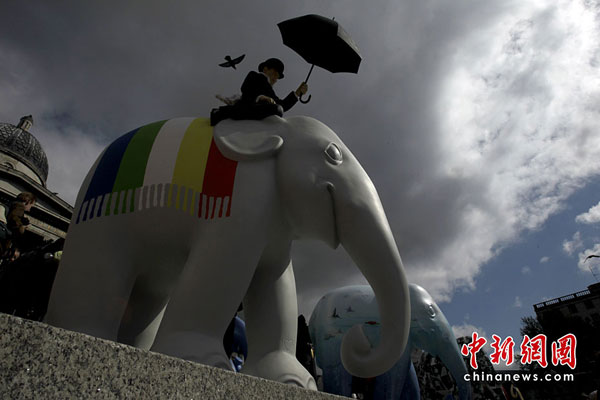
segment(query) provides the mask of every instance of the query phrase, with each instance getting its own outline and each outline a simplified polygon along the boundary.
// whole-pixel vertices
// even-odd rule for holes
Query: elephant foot
[[[318,390],[315,380],[293,355],[283,351],[274,351],[256,360],[251,355],[244,365],[241,372],[247,374],[282,383],[295,385],[310,390]]]
[[[223,349],[222,341],[199,333],[191,332],[177,332],[162,337],[156,340],[151,350],[152,351],[203,364],[232,371],[233,368]]]

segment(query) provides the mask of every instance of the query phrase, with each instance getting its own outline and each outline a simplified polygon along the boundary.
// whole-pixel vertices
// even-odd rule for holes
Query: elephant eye
[[[429,304],[428,308],[428,312],[430,316],[431,318],[432,316],[432,318],[436,316],[436,312],[432,304]]]
[[[331,164],[337,165],[341,164],[343,160],[342,153],[341,151],[336,144],[332,143],[330,143],[324,151],[327,157],[328,162],[333,163]]]

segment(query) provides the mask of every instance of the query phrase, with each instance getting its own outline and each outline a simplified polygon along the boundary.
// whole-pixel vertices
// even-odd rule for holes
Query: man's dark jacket
[[[240,102],[239,100],[240,105],[254,105],[258,96],[262,95],[270,97],[286,111],[296,104],[298,100],[294,92],[291,92],[283,99],[278,98],[269,82],[267,77],[263,74],[254,71],[250,71],[244,81],[241,88],[242,96]]]

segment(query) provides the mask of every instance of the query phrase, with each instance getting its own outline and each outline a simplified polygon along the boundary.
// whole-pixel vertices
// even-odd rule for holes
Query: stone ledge
[[[101,339],[0,313],[0,399],[204,399],[282,399],[331,400],[344,398],[323,393],[306,390],[242,374],[238,374]]]

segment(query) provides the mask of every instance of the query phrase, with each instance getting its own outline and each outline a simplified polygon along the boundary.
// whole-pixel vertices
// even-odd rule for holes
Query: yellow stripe
[[[187,129],[179,148],[172,179],[172,184],[177,184],[179,189],[175,203],[177,209],[181,201],[180,195],[185,197],[183,209],[186,209],[187,199],[187,194],[190,188],[201,193],[203,184],[205,170],[208,158],[212,136],[212,129],[208,120],[199,118],[194,120]],[[171,206],[172,202],[170,194],[168,200],[168,205]],[[185,187],[186,191],[182,193],[181,187]]]

